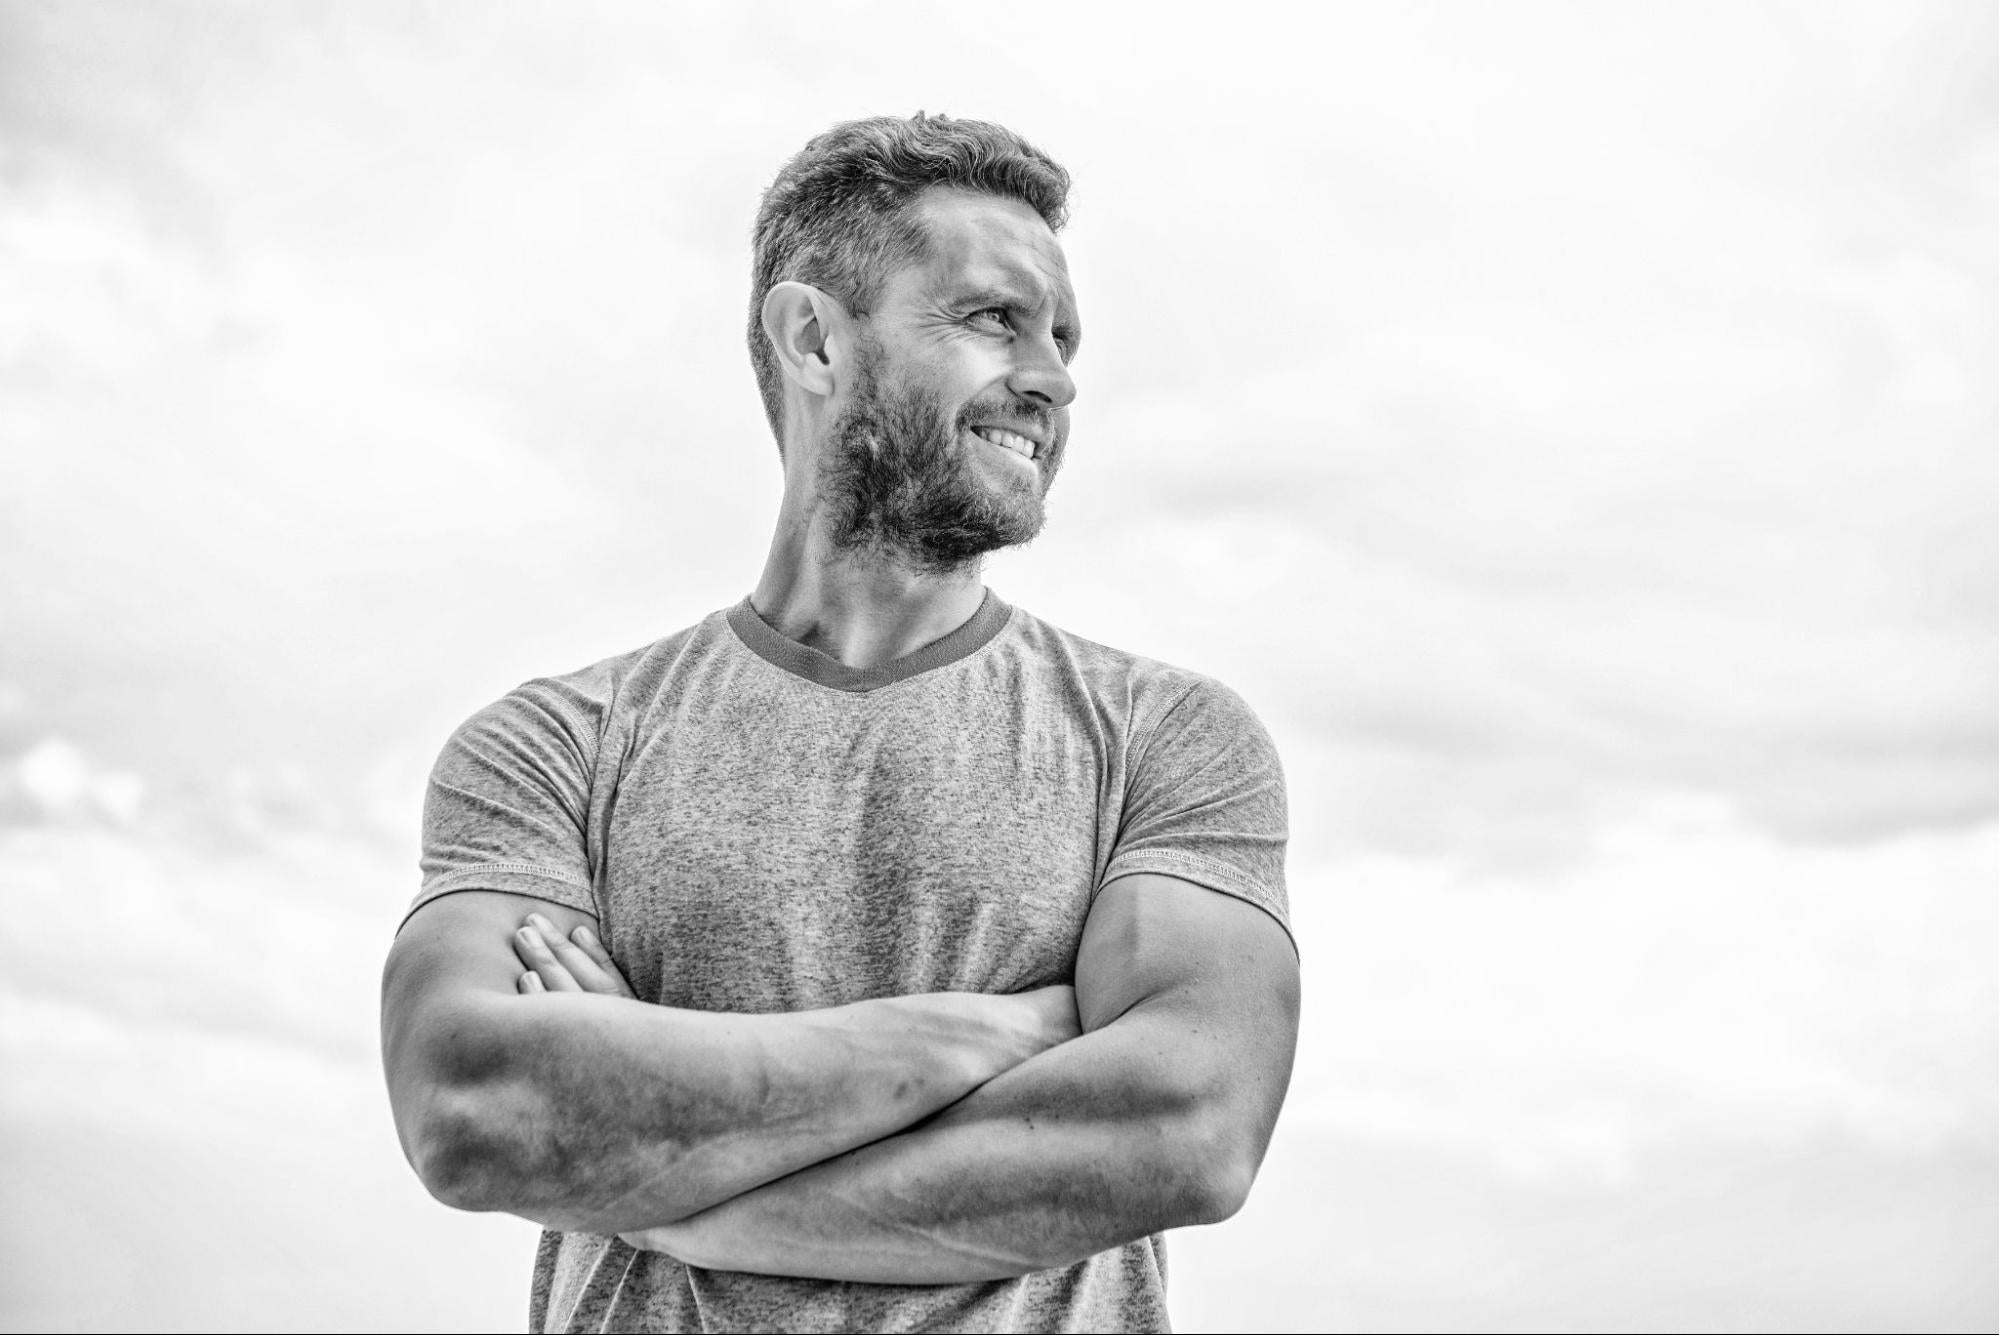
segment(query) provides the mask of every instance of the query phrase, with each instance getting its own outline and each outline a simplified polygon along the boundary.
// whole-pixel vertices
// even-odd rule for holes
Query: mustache
[[[1023,423],[1034,428],[1044,440],[1054,440],[1055,410],[1009,397],[980,398],[968,402],[957,415],[955,426],[960,432],[976,421]]]

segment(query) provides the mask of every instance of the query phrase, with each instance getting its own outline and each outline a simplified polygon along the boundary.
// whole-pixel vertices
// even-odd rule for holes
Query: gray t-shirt
[[[458,890],[489,889],[534,896],[597,916],[606,944],[640,998],[677,1007],[749,1013],[784,1012],[936,990],[1005,993],[1072,980],[1079,939],[1095,895],[1108,881],[1137,872],[1168,874],[1247,901],[1289,928],[1283,874],[1286,816],[1282,771],[1268,735],[1238,696],[1210,678],[1081,640],[988,594],[974,618],[945,638],[881,667],[858,670],[776,633],[746,600],[649,646],[564,676],[531,681],[475,715],[448,742],[431,777],[425,812],[421,904]],[[530,1314],[535,1330],[1166,1330],[1164,1238],[1154,1235],[1063,1268],[1005,1281],[943,1286],[867,1285],[705,1270],[595,1234],[545,1232],[535,1263]]]

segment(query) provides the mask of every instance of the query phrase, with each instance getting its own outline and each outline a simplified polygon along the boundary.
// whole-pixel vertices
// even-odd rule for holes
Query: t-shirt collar
[[[869,668],[854,668],[831,656],[783,636],[758,614],[748,595],[728,612],[727,621],[741,642],[754,653],[784,671],[826,687],[849,692],[866,692],[957,662],[988,644],[1006,624],[1013,609],[987,588],[980,606],[968,621],[944,636],[894,660]]]

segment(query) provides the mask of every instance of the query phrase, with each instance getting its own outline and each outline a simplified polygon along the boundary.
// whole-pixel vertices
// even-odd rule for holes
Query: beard
[[[1046,522],[1043,497],[1059,466],[1063,442],[1054,439],[1052,414],[1024,407],[1016,400],[974,399],[953,417],[937,395],[921,387],[882,384],[879,353],[864,349],[858,361],[851,402],[831,426],[821,468],[820,493],[832,522],[831,539],[835,550],[902,565],[928,575],[958,571],[994,550],[1028,543]],[[1035,462],[1038,480],[1005,468],[1003,480],[995,482],[974,465],[964,442],[971,422],[1018,419],[1033,416],[1047,442]]]

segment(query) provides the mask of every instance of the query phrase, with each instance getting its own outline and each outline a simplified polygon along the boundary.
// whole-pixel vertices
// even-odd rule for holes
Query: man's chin
[[[988,508],[980,513],[966,514],[941,522],[935,521],[878,531],[861,543],[875,556],[926,574],[950,573],[975,563],[991,553],[1031,542],[1040,533],[1046,518],[1037,495],[1016,498],[1021,504]]]

